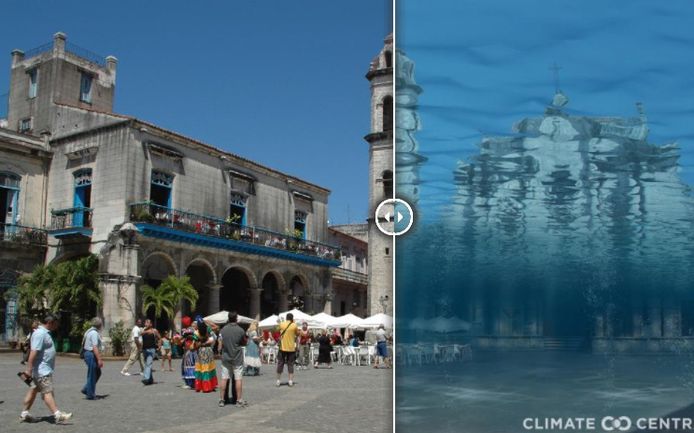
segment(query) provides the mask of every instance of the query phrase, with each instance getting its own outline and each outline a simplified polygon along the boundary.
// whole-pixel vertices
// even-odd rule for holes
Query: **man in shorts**
[[[293,322],[293,313],[288,313],[284,322],[279,323],[278,330],[280,334],[279,343],[279,348],[277,364],[277,376],[276,387],[281,385],[280,379],[284,369],[286,363],[289,379],[288,384],[289,388],[293,386],[294,365],[296,356],[297,337],[299,333],[298,326]]]
[[[68,420],[72,417],[72,413],[61,412],[57,407],[53,394],[53,373],[55,366],[56,351],[50,333],[58,328],[58,322],[55,316],[48,314],[44,319],[41,325],[36,329],[32,335],[29,355],[26,366],[25,377],[32,377],[33,384],[26,395],[23,404],[23,409],[20,415],[22,421],[31,422],[33,419],[29,412],[39,392],[44,402],[53,415],[56,423],[61,423]]]
[[[388,353],[387,346],[387,341],[388,337],[383,324],[381,324],[376,332],[377,351],[377,355],[375,365],[374,363],[374,368],[379,368],[379,361],[382,360],[382,362],[385,366],[385,368],[390,368],[389,363]]]
[[[247,406],[247,402],[242,399],[242,382],[244,366],[243,348],[246,340],[246,332],[237,324],[238,314],[234,311],[230,311],[228,317],[228,323],[224,326],[220,332],[220,337],[222,356],[222,381],[220,389],[220,397],[219,406],[223,407],[227,402],[226,388],[232,378],[234,382],[230,385],[235,389],[237,398],[236,402],[236,406],[241,407]]]

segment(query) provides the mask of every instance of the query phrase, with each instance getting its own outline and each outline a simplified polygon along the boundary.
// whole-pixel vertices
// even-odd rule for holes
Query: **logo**
[[[615,417],[609,416],[605,416],[601,422],[601,426],[604,431],[627,431],[631,429],[632,425],[631,419],[625,416]]]

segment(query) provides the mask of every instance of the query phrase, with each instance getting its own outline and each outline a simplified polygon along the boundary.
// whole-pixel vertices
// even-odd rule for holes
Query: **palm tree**
[[[172,293],[167,290],[163,283],[155,288],[145,284],[142,288],[142,297],[143,301],[142,312],[146,315],[148,310],[152,308],[154,309],[155,321],[155,327],[158,316],[159,317],[165,312],[169,318],[174,316],[174,306]]]
[[[185,301],[189,302],[193,310],[199,297],[197,290],[191,285],[189,276],[177,277],[174,275],[169,275],[160,284],[156,289],[146,285],[142,287],[143,305],[143,314],[145,314],[150,307],[153,307],[155,316],[159,317],[163,311],[171,319],[175,318],[181,309],[181,303]]]
[[[199,297],[198,293],[194,286],[190,282],[190,277],[186,275],[179,277],[170,274],[167,278],[162,281],[161,286],[166,288],[164,289],[172,295],[172,302],[174,307],[173,311],[172,318],[176,316],[180,311],[182,302],[185,301],[189,302],[191,310],[194,310]]]

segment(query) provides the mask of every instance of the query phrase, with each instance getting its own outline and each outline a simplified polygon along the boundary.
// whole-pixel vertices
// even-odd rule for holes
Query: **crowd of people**
[[[309,369],[311,343],[318,343],[318,355],[312,366],[332,368],[331,352],[334,346],[344,345],[359,346],[360,342],[356,335],[348,335],[344,341],[337,329],[330,332],[324,329],[314,334],[305,322],[299,327],[290,312],[284,320],[279,320],[274,331],[259,331],[257,322],[253,322],[246,331],[239,325],[237,312],[229,312],[227,323],[222,327],[197,316],[194,320],[187,316],[182,318],[182,331],[169,336],[167,331],[160,333],[153,325],[151,319],[137,319],[129,337],[130,355],[120,372],[124,376],[132,375],[129,371],[135,363],[139,363],[141,379],[144,386],[154,385],[153,368],[155,357],[159,353],[163,372],[168,361],[168,371],[172,371],[172,352],[175,347],[182,351],[180,374],[183,388],[205,393],[220,392],[219,407],[230,404],[240,407],[248,406],[243,397],[243,376],[256,376],[260,374],[262,364],[271,364],[270,353],[276,356],[276,386],[282,386],[282,376],[285,365],[288,375],[287,387],[294,387],[294,368]],[[30,388],[24,400],[21,421],[32,421],[30,410],[36,397],[39,393],[58,424],[70,419],[73,415],[59,410],[53,396],[53,375],[56,351],[50,333],[57,329],[58,321],[55,315],[47,315],[41,323],[34,321],[21,362],[27,368],[20,375]],[[100,318],[94,318],[83,337],[80,354],[87,367],[86,380],[81,391],[89,401],[97,399],[96,388],[104,365],[101,332],[104,324]],[[378,354],[387,365],[386,333],[382,326],[376,333]],[[218,380],[215,354],[221,354],[221,384]]]

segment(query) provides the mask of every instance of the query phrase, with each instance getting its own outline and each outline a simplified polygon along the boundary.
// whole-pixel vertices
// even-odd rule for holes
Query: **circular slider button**
[[[375,214],[375,221],[378,228],[381,232],[389,236],[399,236],[409,231],[413,223],[414,216],[412,208],[406,201],[399,199],[387,199],[380,203],[377,208]]]

